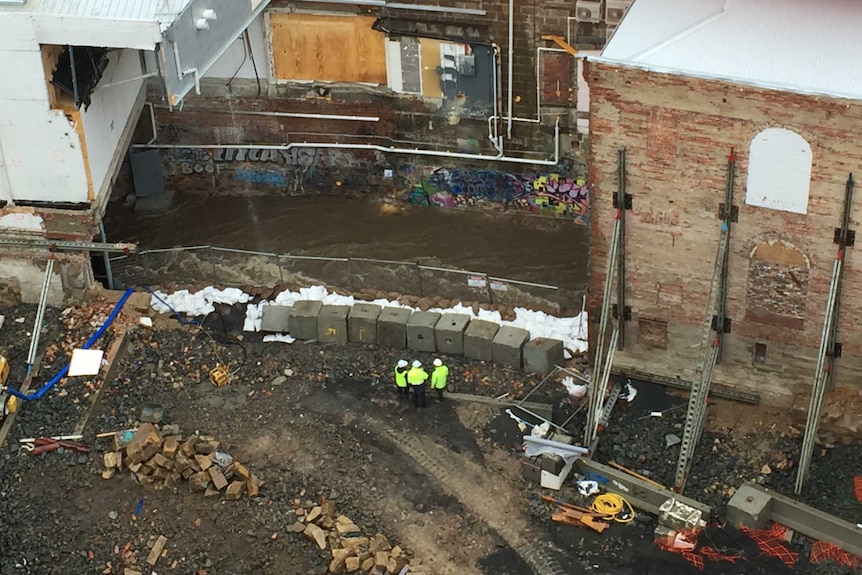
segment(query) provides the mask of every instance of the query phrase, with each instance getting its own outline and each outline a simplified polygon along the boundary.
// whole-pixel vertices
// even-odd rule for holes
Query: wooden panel
[[[271,13],[270,18],[272,30],[272,49],[276,79],[283,80],[312,80],[342,82],[363,82],[381,84],[387,84],[384,34],[371,29],[375,17],[343,16],[327,16],[293,13],[289,14]]]
[[[443,99],[443,93],[440,86],[440,76],[436,70],[440,65],[441,41],[436,39],[422,38],[420,42],[422,74],[422,90],[424,97]]]

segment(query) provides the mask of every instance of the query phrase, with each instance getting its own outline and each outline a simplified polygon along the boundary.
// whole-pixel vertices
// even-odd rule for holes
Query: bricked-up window
[[[803,329],[805,316],[809,281],[809,261],[805,254],[789,243],[778,240],[759,243],[751,252],[749,266],[745,316],[746,320],[786,329]]]
[[[812,161],[812,151],[810,145],[802,136],[784,128],[768,128],[757,134],[750,143],[748,172],[745,201],[748,205],[802,214],[807,213]]]
[[[667,349],[668,341],[668,335],[667,322],[656,319],[642,317],[638,319],[638,343],[642,346],[648,349]]]
[[[753,362],[756,364],[764,364],[766,361],[767,344],[759,342],[754,344],[754,349]]]

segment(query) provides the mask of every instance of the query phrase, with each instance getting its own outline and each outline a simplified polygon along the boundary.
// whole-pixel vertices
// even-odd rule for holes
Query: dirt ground
[[[327,573],[330,556],[290,529],[296,520],[291,500],[330,500],[368,534],[381,533],[440,575],[517,575],[701,573],[679,556],[659,550],[652,542],[656,519],[644,513],[630,524],[615,524],[603,534],[550,522],[551,509],[538,498],[544,493],[575,501],[571,484],[561,492],[545,491],[521,478],[517,426],[500,408],[472,402],[430,400],[428,409],[418,411],[395,395],[388,372],[400,356],[392,350],[356,344],[333,347],[316,343],[261,343],[259,335],[246,334],[238,341],[231,322],[210,321],[211,330],[201,331],[159,319],[157,329],[137,328],[128,333],[127,350],[95,403],[102,382],[69,378],[41,399],[24,405],[0,454],[0,574],[122,573],[126,557],[144,558],[158,535],[168,537],[166,556],[143,573],[307,575]],[[178,424],[184,435],[210,434],[263,480],[260,498],[230,501],[205,497],[182,484],[161,491],[138,483],[127,473],[102,480],[102,453],[111,449],[109,440],[96,440],[95,434],[136,426],[145,403],[166,407],[166,423]],[[760,474],[764,461],[774,466],[779,453],[797,453],[796,440],[778,423],[773,429],[713,427],[706,436],[689,495],[719,507],[728,487],[761,477],[769,485],[781,485],[783,471]],[[596,457],[645,470],[666,483],[676,455],[664,447],[664,434],[685,417],[678,409],[673,417],[640,419],[642,411],[685,400],[639,384],[642,399],[625,412],[615,412]],[[519,398],[536,384],[535,379],[496,366],[449,358],[453,391],[493,397],[507,392]],[[831,512],[848,503],[835,478],[851,478],[860,461],[845,458],[852,444],[816,453],[811,485],[831,487]],[[68,433],[89,414],[83,436],[91,453],[18,454],[18,440],[27,436]],[[0,350],[9,355],[18,378],[26,358],[26,329],[32,325],[32,305],[5,311],[8,323],[0,332]],[[77,345],[88,337],[98,314],[52,311],[43,341],[46,347],[59,340]],[[739,562],[708,573],[850,573],[836,565],[809,565],[805,559],[810,543],[797,536],[792,547],[803,555],[792,571],[768,562]],[[536,399],[556,404],[554,419],[564,418],[575,408],[560,385],[549,385]],[[215,389],[206,374],[219,360],[240,369],[231,385]],[[34,383],[38,386],[58,369],[64,354],[57,352]],[[69,332],[63,317],[91,317]],[[817,488],[806,496],[820,500]],[[431,355],[413,354],[427,363]],[[861,506],[845,509],[848,516]]]

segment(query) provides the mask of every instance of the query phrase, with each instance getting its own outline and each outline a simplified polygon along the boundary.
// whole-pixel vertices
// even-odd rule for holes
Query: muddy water
[[[181,196],[176,198],[170,212],[163,214],[137,214],[119,201],[109,206],[105,222],[109,241],[136,241],[141,248],[210,245],[266,252],[415,261],[426,264],[451,266],[507,278],[556,285],[568,290],[582,290],[587,278],[587,228],[570,222],[546,218],[422,207],[397,208],[361,199],[322,198]]]

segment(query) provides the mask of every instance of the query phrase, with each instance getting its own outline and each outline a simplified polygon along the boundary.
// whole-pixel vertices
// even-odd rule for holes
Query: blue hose
[[[100,328],[92,335],[82,347],[82,349],[89,349],[104,333],[117,317],[128,299],[135,292],[134,288],[129,288],[125,292]],[[30,401],[41,398],[45,393],[67,375],[69,370],[69,362],[61,370],[35,393],[23,393],[18,390],[11,388],[6,389],[7,393],[23,400]]]

